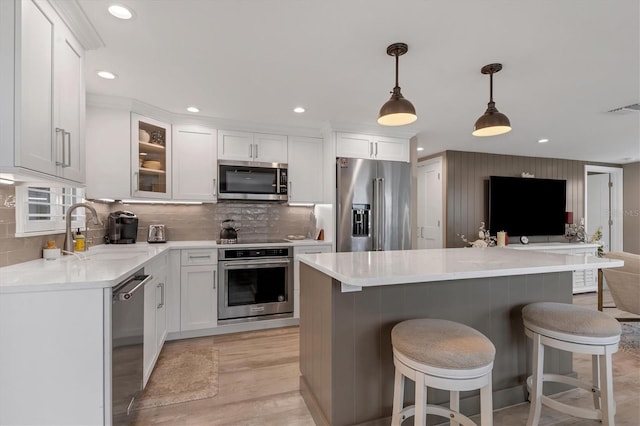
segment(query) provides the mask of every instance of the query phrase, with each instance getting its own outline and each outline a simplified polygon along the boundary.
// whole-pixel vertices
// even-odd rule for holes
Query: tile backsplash
[[[200,240],[215,240],[219,238],[220,224],[224,219],[234,219],[239,229],[238,234],[239,238],[282,238],[288,235],[306,235],[311,232],[311,221],[312,207],[292,207],[284,204],[241,202],[221,202],[217,204],[185,205],[140,204],[106,203],[89,201],[94,207],[104,225],[96,226],[88,219],[86,237],[88,246],[104,243],[106,218],[111,211],[126,210],[134,212],[139,217],[138,241],[146,242],[148,224],[164,224],[166,228],[166,236],[169,241]],[[30,237],[15,237],[16,224],[14,207],[11,202],[15,194],[15,186],[0,185],[0,267],[41,258],[42,250],[48,240],[54,240],[59,248],[63,246],[64,234],[59,234]]]

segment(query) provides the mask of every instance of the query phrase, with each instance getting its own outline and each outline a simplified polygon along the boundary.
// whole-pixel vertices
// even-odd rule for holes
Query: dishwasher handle
[[[135,275],[120,285],[113,295],[113,301],[126,301],[130,300],[137,291],[144,287],[144,286],[149,280],[153,278],[152,275]]]

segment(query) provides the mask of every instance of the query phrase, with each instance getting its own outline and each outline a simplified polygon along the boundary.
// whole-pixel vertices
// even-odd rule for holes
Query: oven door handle
[[[267,260],[263,261],[257,260],[239,261],[225,262],[223,263],[224,269],[230,270],[231,269],[248,269],[254,267],[267,267],[272,266],[279,267],[291,264],[291,259],[285,260]]]

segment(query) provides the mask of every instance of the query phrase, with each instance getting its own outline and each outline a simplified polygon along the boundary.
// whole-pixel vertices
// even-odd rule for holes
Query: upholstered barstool
[[[526,334],[533,339],[533,374],[526,380],[531,403],[527,426],[538,425],[542,405],[573,416],[588,419],[601,420],[604,425],[614,426],[615,407],[613,398],[612,361],[612,354],[617,351],[621,332],[620,324],[612,317],[596,310],[569,304],[546,302],[539,302],[524,306],[522,314]],[[547,374],[543,372],[545,346],[575,353],[592,354],[592,384],[574,378],[557,374]],[[567,384],[593,392],[594,409],[580,408],[562,403],[542,394],[543,382],[555,382]]]
[[[465,325],[450,321],[438,319],[412,319],[396,324],[391,333],[395,374],[392,425],[398,426],[404,419],[414,415],[414,425],[425,425],[427,414],[449,418],[452,425],[472,426],[476,424],[459,411],[459,392],[480,389],[481,411],[481,422],[483,426],[492,425],[492,371],[495,354],[495,348],[491,341],[478,331]],[[438,405],[427,404],[427,387],[448,390],[450,394],[449,409]],[[415,405],[404,407],[404,387],[405,377],[415,381]]]

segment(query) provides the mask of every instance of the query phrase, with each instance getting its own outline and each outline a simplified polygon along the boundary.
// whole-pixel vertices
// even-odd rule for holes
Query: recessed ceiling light
[[[187,106],[187,111],[194,113],[196,113],[200,111],[197,107],[193,106],[189,106],[188,108]]]
[[[112,80],[118,77],[117,76],[115,74],[105,70],[103,70],[97,72],[98,76],[105,79]]]
[[[549,142],[549,139],[545,138],[541,139],[540,139],[536,142],[541,143],[545,143]]]
[[[305,112],[305,108],[301,107],[296,107],[292,110],[296,113],[300,114]]]
[[[118,4],[113,4],[108,7],[109,13],[113,16],[119,19],[126,20],[130,20],[133,16],[133,12],[128,8],[122,5]]]
[[[422,151],[425,149],[422,147],[417,147],[417,151]]]

